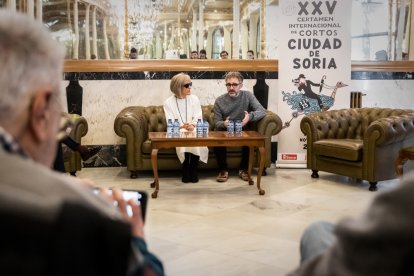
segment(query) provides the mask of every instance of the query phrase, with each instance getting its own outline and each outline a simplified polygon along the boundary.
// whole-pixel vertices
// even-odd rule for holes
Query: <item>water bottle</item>
[[[173,125],[173,132],[172,130],[173,136],[179,136],[180,129],[180,125],[178,119],[175,119]]]
[[[203,129],[203,137],[208,137],[209,129],[209,125],[208,120],[204,120]]]
[[[233,135],[234,133],[234,122],[231,120],[229,120],[227,124],[227,130],[228,134]]]
[[[197,122],[196,127],[196,131],[197,137],[202,137],[203,135],[203,124],[202,119],[198,119]]]
[[[173,124],[172,119],[168,119],[167,124],[167,137],[172,137],[173,131]]]
[[[242,132],[242,125],[241,120],[236,120],[235,125],[235,135],[240,136]]]

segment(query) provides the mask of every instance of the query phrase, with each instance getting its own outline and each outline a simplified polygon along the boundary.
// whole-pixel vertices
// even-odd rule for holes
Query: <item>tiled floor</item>
[[[262,178],[262,186],[267,194],[260,196],[255,186],[250,186],[236,176],[237,172],[232,170],[230,180],[225,183],[216,183],[214,171],[205,171],[200,173],[200,182],[196,184],[187,184],[181,183],[179,172],[160,172],[160,191],[157,199],[149,199],[146,227],[146,236],[150,250],[158,255],[164,264],[167,275],[284,275],[296,267],[299,261],[299,242],[301,234],[306,226],[313,221],[322,219],[334,222],[344,216],[354,216],[360,214],[370,202],[375,194],[396,185],[399,180],[383,181],[378,184],[378,192],[368,192],[368,182],[359,182],[353,179],[326,173],[320,173],[320,179],[311,179],[309,169],[278,169],[272,168],[267,170],[268,175]],[[116,186],[126,189],[142,189],[151,194],[150,184],[152,180],[152,174],[148,172],[135,179],[130,179],[126,168],[87,168],[78,173],[79,177],[89,178],[95,181],[98,185],[107,187]]]

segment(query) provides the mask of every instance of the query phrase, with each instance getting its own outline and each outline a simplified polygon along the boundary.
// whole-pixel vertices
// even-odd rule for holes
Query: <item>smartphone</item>
[[[130,199],[136,200],[141,207],[141,212],[143,221],[145,222],[146,211],[147,207],[148,196],[146,192],[147,191],[135,190],[123,190],[123,195],[124,199],[128,201]],[[129,216],[132,216],[132,211],[130,207],[131,206],[128,206],[127,211]]]
[[[141,207],[141,211],[142,219],[145,222],[146,211],[147,207],[148,195],[146,191],[138,190],[123,190],[123,196],[126,201],[130,199],[137,201],[138,205],[142,206]],[[129,216],[132,216],[132,210],[130,206],[127,206],[127,212]],[[94,194],[99,194],[99,188],[94,189]],[[113,190],[109,189],[109,193],[111,194]]]

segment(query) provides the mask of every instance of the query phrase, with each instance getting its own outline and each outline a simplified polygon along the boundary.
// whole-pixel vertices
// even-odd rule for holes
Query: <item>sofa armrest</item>
[[[88,130],[88,124],[85,118],[77,114],[70,114],[64,113],[69,119],[71,123],[71,130],[69,134],[68,133],[69,137],[81,145],[81,138],[87,134]],[[81,170],[82,166],[81,159],[79,152],[69,150],[68,153],[64,157],[64,161],[65,171],[70,173],[74,175],[77,171]]]
[[[382,146],[395,143],[401,142],[409,138],[414,137],[414,114],[403,114],[405,115],[392,116],[385,118],[381,118],[376,120],[370,124],[365,133],[364,138],[364,144]]]
[[[144,108],[135,106],[136,107],[128,107],[123,109],[117,116],[114,122],[114,128],[115,132],[118,136],[126,138],[127,154],[127,162],[128,170],[135,171],[138,167],[142,166],[142,145],[148,138],[148,123],[144,112]]]
[[[266,156],[265,164],[265,168],[270,167],[271,161],[271,136],[276,135],[281,131],[282,127],[282,123],[281,119],[278,115],[271,111],[267,111],[265,116],[260,120],[257,122],[256,126],[256,130],[261,134],[265,136],[266,136],[265,145],[265,149],[266,153],[268,153]]]
[[[85,118],[77,114],[67,114],[67,115],[70,120],[72,124],[71,132],[69,134],[70,137],[74,140],[79,143],[81,143],[81,138],[87,134],[88,130],[88,124]]]

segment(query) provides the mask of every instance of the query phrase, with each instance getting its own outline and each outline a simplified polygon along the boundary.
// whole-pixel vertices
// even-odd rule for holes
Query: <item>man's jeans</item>
[[[333,232],[335,225],[331,223],[324,221],[319,221],[314,223],[313,223],[305,229],[301,239],[300,251],[301,255],[301,263],[312,258],[316,257],[321,254],[322,254],[335,242],[336,238]]]

